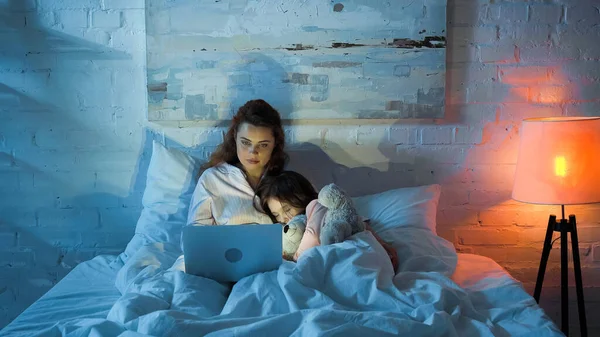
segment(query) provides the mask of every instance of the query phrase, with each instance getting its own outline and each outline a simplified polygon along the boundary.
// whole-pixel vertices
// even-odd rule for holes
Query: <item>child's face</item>
[[[271,212],[276,218],[279,223],[288,223],[290,219],[297,215],[301,213],[302,210],[294,207],[284,202],[279,201],[279,199],[271,198],[267,200],[267,204]]]

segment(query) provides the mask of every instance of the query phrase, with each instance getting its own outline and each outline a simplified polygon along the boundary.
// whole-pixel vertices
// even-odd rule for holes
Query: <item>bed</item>
[[[359,213],[371,219],[371,226],[383,239],[392,243],[399,253],[400,269],[395,274],[384,250],[370,232],[359,233],[343,243],[309,249],[298,263],[285,261],[278,270],[249,276],[232,286],[187,274],[171,267],[180,253],[180,235],[193,189],[194,174],[200,162],[185,153],[154,143],[142,209],[134,236],[122,254],[115,256],[104,255],[80,264],[53,288],[1,331],[0,336],[332,336],[401,336],[562,336],[561,332],[517,281],[491,259],[471,254],[456,254],[452,244],[435,234],[435,217],[440,191],[439,185],[397,189],[353,199]]]

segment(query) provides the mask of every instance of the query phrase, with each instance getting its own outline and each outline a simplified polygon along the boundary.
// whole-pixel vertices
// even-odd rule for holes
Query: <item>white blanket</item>
[[[145,246],[136,253],[119,272],[116,284],[123,295],[113,306],[106,320],[89,321],[62,327],[70,336],[105,335],[137,336],[141,335],[170,336],[396,336],[556,336],[562,335],[516,280],[508,276],[492,279],[486,286],[465,291],[449,279],[456,265],[454,250],[445,246],[444,240],[426,231],[413,230],[396,230],[390,235],[400,254],[401,269],[395,276],[386,253],[369,232],[360,233],[343,243],[309,249],[298,263],[284,262],[278,270],[244,278],[233,286],[186,274],[170,267],[180,253],[177,248],[157,244]],[[424,252],[414,242],[439,242],[439,248]]]

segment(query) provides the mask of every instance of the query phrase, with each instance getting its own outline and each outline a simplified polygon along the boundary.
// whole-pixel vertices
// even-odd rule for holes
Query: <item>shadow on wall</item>
[[[107,237],[94,238],[92,232],[99,227],[100,207],[119,199],[107,189],[96,182],[96,173],[89,158],[100,150],[118,143],[106,135],[114,125],[114,114],[107,109],[106,98],[111,92],[110,64],[131,59],[130,54],[107,47],[100,35],[87,35],[87,29],[71,29],[78,37],[49,28],[57,25],[54,12],[37,13],[32,1],[8,0],[0,3],[0,132],[0,237],[6,246],[2,247],[3,257],[0,276],[0,327],[4,326],[32,302],[50,288],[78,263],[89,259],[102,249],[102,243],[114,239]],[[96,81],[90,81],[90,69],[97,73],[104,65],[106,77],[97,80],[106,84],[99,93]],[[80,195],[89,190],[99,190],[105,192]],[[89,42],[88,38],[99,42]]]
[[[14,58],[21,60],[38,55],[46,56],[60,54],[62,58],[73,60],[124,59],[130,59],[129,54],[109,48],[100,44],[94,43],[82,38],[77,37],[46,27],[56,25],[55,19],[51,12],[44,15],[36,15],[35,7],[31,5],[32,1],[8,0],[0,9],[0,29],[3,33],[0,38],[0,46],[4,46],[2,50],[2,57]]]
[[[276,60],[263,54],[254,52],[240,54],[240,61],[235,63],[232,69],[223,69],[228,72],[228,98],[231,115],[225,118],[229,118],[233,117],[239,108],[249,100],[261,98],[268,102],[281,113],[282,119],[288,119],[294,109],[291,83],[288,79],[288,74],[285,70]]]
[[[52,134],[53,128],[66,128],[74,130],[88,129],[88,137],[92,139],[101,137],[90,130],[98,125],[99,120],[85,120],[90,115],[102,115],[101,103],[106,104],[106,98],[111,92],[111,86],[107,84],[105,92],[93,92],[98,86],[96,81],[90,81],[89,69],[93,69],[96,74],[106,63],[97,64],[93,61],[119,61],[132,59],[129,54],[106,46],[109,42],[108,34],[103,40],[94,35],[86,35],[87,28],[69,28],[75,34],[80,34],[86,38],[73,36],[48,27],[59,25],[55,20],[55,13],[36,13],[28,1],[8,0],[0,10],[0,61],[4,67],[0,81],[0,93],[2,100],[0,119],[5,130],[26,129],[34,131],[47,129],[49,138],[60,137]],[[29,140],[34,150],[43,142],[34,138]],[[108,69],[105,77],[97,80],[112,83]],[[101,43],[90,42],[86,39],[95,39]],[[110,113],[109,118],[103,121],[106,125],[110,120]],[[9,139],[9,143],[14,143],[15,139]],[[53,144],[56,148],[62,144]],[[86,115],[87,110],[93,113]],[[90,93],[95,95],[93,100]]]
[[[447,7],[446,17],[447,35],[445,93],[445,110],[444,119],[437,121],[441,124],[449,124],[471,122],[470,116],[465,116],[463,111],[466,106],[467,100],[467,88],[472,82],[468,75],[467,71],[470,64],[477,61],[476,46],[472,45],[474,31],[465,28],[457,30],[452,29],[453,26],[468,23],[472,25],[477,21],[477,17],[467,17],[464,13],[471,13],[476,14],[476,11],[466,11],[465,7],[457,6],[454,0],[449,0]],[[488,116],[481,116],[480,120]]]
[[[295,145],[289,148],[290,160],[289,169],[297,171],[307,177],[319,189],[328,183],[336,183],[347,191],[351,196],[355,196],[379,193],[391,189],[441,182],[435,176],[433,169],[429,170],[430,174],[421,174],[427,168],[432,168],[436,165],[432,160],[418,154],[414,147],[408,146],[401,146],[391,143],[385,135],[380,141],[376,149],[369,145],[362,147],[354,147],[350,151],[345,149],[337,143],[329,141],[324,142],[320,139],[312,139],[304,143]],[[361,158],[361,154],[368,158],[378,158],[378,162],[366,163]],[[403,121],[398,121],[393,125],[400,125]],[[373,151],[379,151],[379,155],[374,155]]]

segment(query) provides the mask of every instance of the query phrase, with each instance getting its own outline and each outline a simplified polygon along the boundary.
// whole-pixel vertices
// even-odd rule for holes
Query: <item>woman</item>
[[[205,164],[192,198],[188,218],[188,225],[229,225],[255,223],[261,224],[272,223],[269,217],[254,207],[254,199],[255,191],[261,180],[266,175],[280,174],[288,160],[288,155],[284,152],[285,140],[280,115],[274,108],[262,99],[249,101],[240,108],[235,116],[223,142],[211,156],[209,161]]]
[[[288,160],[288,155],[284,152],[285,141],[280,115],[274,108],[262,99],[247,101],[238,111],[234,117],[221,145],[213,152],[209,160],[203,167],[192,197],[187,221],[187,225],[217,225],[268,224],[273,223],[269,216],[257,209],[254,202],[255,191],[264,176],[270,174],[280,174]],[[184,258],[182,254],[175,262],[171,268],[185,272]]]

